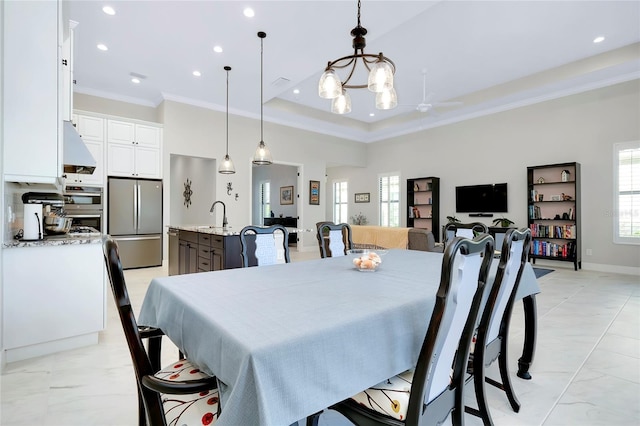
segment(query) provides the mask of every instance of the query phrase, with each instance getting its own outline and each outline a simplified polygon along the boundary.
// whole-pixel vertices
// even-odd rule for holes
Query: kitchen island
[[[179,226],[169,225],[169,274],[173,275],[212,271],[242,267],[241,246],[239,234],[242,228],[227,229],[206,225],[195,225]],[[311,232],[311,230],[294,228],[287,228],[290,234],[305,232]],[[249,261],[250,265],[256,261],[250,255]]]
[[[191,225],[193,226],[169,226],[169,271],[170,275],[212,271],[242,267],[241,250],[239,232],[225,230],[221,227]],[[171,239],[173,234],[177,234],[177,245],[172,243]]]

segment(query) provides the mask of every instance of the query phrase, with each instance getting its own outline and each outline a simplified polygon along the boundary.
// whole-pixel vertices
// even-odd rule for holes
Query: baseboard
[[[7,363],[14,362],[37,357],[81,347],[93,345],[98,343],[98,332],[84,335],[67,338],[54,341],[37,344],[11,349],[4,350],[4,358]]]

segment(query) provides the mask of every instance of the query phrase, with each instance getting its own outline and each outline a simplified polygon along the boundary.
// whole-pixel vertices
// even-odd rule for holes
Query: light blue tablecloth
[[[427,327],[440,277],[442,254],[407,250],[390,250],[377,272],[360,272],[354,269],[348,256],[286,264],[157,278],[152,281],[145,297],[139,319],[140,324],[158,327],[193,361],[205,371],[218,377],[221,382],[222,414],[216,425],[288,425],[415,365]],[[527,263],[518,292],[518,298],[540,292],[532,268]],[[490,283],[498,262],[494,259]]]

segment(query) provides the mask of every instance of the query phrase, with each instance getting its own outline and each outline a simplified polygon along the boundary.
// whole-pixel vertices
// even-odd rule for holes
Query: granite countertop
[[[3,243],[3,248],[32,247],[37,247],[60,246],[67,245],[90,244],[97,244],[102,242],[102,235],[92,236],[77,236],[61,235],[59,236],[47,236],[42,240],[27,241],[18,239]]]
[[[179,226],[169,225],[168,228],[186,231],[204,233],[213,235],[228,236],[235,235],[239,235],[239,231],[243,228],[237,230],[233,228],[229,227],[225,230],[221,227],[217,227],[212,225],[181,225]]]
[[[218,227],[211,225],[182,225],[178,226],[170,225],[167,228],[187,231],[205,233],[207,234],[223,236],[230,236],[239,235],[242,228],[234,228],[228,227],[226,231],[222,227]],[[309,229],[293,228],[287,227],[288,232],[291,233],[314,232],[313,230]]]

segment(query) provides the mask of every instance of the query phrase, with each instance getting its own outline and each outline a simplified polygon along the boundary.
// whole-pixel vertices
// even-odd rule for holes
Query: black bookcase
[[[530,257],[535,264],[535,259],[542,259],[573,262],[575,271],[581,267],[581,216],[580,163],[573,162],[538,166],[527,167],[528,197],[528,225],[531,230],[533,238]]]
[[[423,177],[419,178],[407,179],[407,227],[423,228],[432,232],[436,242],[440,241],[439,223],[440,209],[440,179],[437,177]]]

